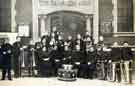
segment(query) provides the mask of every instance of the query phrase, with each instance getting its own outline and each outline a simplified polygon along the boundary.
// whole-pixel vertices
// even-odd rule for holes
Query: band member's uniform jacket
[[[70,50],[66,51],[64,51],[63,54],[64,58],[62,59],[62,63],[65,64],[71,64],[72,62],[71,63],[72,55],[72,51]]]
[[[59,57],[59,55],[57,54],[59,54],[58,50],[52,50],[49,54],[50,60],[52,64],[52,65],[54,68],[54,75],[57,76],[57,72],[58,68],[60,68],[62,64],[61,61],[61,57]]]
[[[66,41],[68,44],[68,46],[70,50],[73,50],[74,46],[74,41],[72,40],[68,40]]]
[[[39,48],[35,48],[35,55],[36,67],[38,71],[38,74],[42,74],[40,72],[40,67],[42,55],[42,48],[40,46]]]
[[[124,61],[127,60],[132,60],[133,58],[133,54],[130,47],[124,47],[121,49],[122,53],[122,58]]]
[[[116,78],[116,75],[119,82],[121,81],[121,73],[120,69],[121,67],[120,62],[122,58],[120,57],[122,56],[121,53],[121,47],[112,47],[111,50],[112,48],[111,53],[112,67],[112,80],[116,80],[115,76]]]
[[[8,73],[8,79],[11,79],[11,74],[12,60],[12,46],[8,43],[4,44],[2,46],[2,79],[5,79],[6,73]]]
[[[111,58],[112,62],[116,62],[121,60],[121,48],[119,47],[112,47],[111,50],[112,48],[111,53]]]
[[[20,76],[20,72],[21,70],[20,68],[21,64],[21,60],[20,62],[21,59],[20,58],[21,52],[20,48],[22,48],[22,43],[20,42],[15,42],[13,45],[13,59],[14,67],[15,77],[19,77]]]
[[[85,50],[84,49],[84,43],[82,39],[76,39],[74,45],[74,49],[76,45],[80,45],[81,51]]]
[[[50,53],[46,50],[43,49],[47,47],[42,47],[42,52],[40,60],[40,68],[41,76],[50,76],[52,73],[52,64],[50,60],[49,54]]]

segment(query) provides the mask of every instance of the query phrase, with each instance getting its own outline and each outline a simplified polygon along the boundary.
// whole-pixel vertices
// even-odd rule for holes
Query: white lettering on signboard
[[[91,0],[39,0],[39,5],[42,6],[90,6],[91,4]]]

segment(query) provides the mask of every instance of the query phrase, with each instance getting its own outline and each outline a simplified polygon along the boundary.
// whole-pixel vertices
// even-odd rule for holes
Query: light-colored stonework
[[[33,18],[32,16],[33,22],[33,36],[32,36],[34,41],[38,40],[39,38],[39,34],[38,21],[39,23],[38,19],[39,15],[45,15],[44,19],[48,18],[47,17],[47,14],[59,11],[69,11],[82,13],[87,16],[86,21],[86,27],[87,25],[86,30],[90,32],[91,32],[91,26],[92,28],[91,23],[93,22],[93,36],[95,40],[95,44],[96,43],[98,42],[99,30],[99,16],[98,5],[99,7],[98,2],[98,0],[93,0],[95,1],[91,0],[32,0],[32,4],[33,12],[32,10]],[[46,21],[43,21],[41,18],[42,25],[40,26],[42,26],[40,31],[41,35],[44,35],[45,32],[49,32],[48,31],[47,29],[43,30],[45,29],[43,28],[47,28]],[[91,21],[91,16],[88,15],[92,15],[93,19],[93,21]]]

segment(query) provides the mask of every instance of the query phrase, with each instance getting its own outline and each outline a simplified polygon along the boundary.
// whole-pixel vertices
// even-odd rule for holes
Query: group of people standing
[[[24,51],[27,51],[27,59],[28,67],[34,66],[34,70],[37,70],[37,75],[41,77],[48,76],[57,76],[57,72],[59,68],[61,68],[63,64],[68,64],[73,65],[73,68],[78,70],[77,75],[77,77],[84,78],[91,78],[89,79],[96,78],[107,80],[109,76],[109,79],[115,81],[117,78],[119,82],[120,80],[121,82],[121,74],[127,73],[126,74],[126,80],[129,80],[129,69],[130,63],[133,59],[133,55],[130,47],[128,47],[128,43],[124,42],[123,46],[119,46],[117,42],[114,42],[113,46],[105,46],[102,40],[98,44],[94,44],[94,39],[90,36],[88,32],[83,36],[80,35],[82,34],[77,34],[76,38],[74,40],[72,36],[68,36],[67,39],[63,39],[63,38],[59,32],[55,30],[57,29],[53,29],[51,33],[46,35],[42,37],[40,41],[36,42],[34,45],[30,44],[24,47],[21,42],[21,38],[17,36],[17,41],[12,45],[10,45],[5,39],[5,43],[1,46],[0,50],[0,54],[2,58],[1,64],[2,66],[2,80],[6,79],[5,78],[6,73],[8,73],[8,79],[12,81],[11,74],[11,61],[13,56],[13,63],[14,75],[16,78],[21,77],[21,69],[22,65],[26,65],[25,62],[25,56]],[[30,67],[29,71],[33,70]],[[126,73],[125,70],[123,73],[123,69],[126,69]]]
[[[48,34],[42,37],[40,42],[37,42],[35,45],[35,53],[36,63],[38,67],[38,71],[39,75],[44,76],[57,76],[57,72],[59,68],[61,68],[63,64],[68,64],[73,65],[74,68],[79,70],[78,71],[77,77],[93,78],[91,77],[94,76],[87,72],[90,70],[89,65],[93,65],[93,68],[91,68],[92,72],[94,72],[94,65],[96,60],[94,56],[94,54],[96,54],[95,47],[92,37],[90,36],[88,32],[87,31],[84,37],[81,36],[81,34],[77,34],[76,38],[74,40],[73,37],[69,35],[67,38],[68,39],[63,39],[60,32],[57,32],[57,31],[53,29],[53,30],[48,36]],[[91,56],[92,54],[93,56]]]
[[[133,73],[132,69],[133,71],[132,66],[134,65],[132,65],[134,57],[133,54],[132,49],[129,47],[128,42],[124,42],[122,46],[118,45],[118,42],[114,42],[114,43],[111,49],[111,55],[112,59],[111,57],[112,64],[111,62],[112,66],[112,78],[111,80],[120,82],[122,81],[130,83],[132,82],[132,71]]]

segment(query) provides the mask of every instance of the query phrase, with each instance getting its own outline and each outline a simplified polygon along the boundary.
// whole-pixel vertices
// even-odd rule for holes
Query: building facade
[[[85,30],[89,32],[95,38],[95,42],[97,42],[99,29],[98,30],[99,26],[98,21],[99,21],[98,4],[98,0],[93,1],[91,0],[57,0],[33,0],[33,14],[33,40],[35,40],[36,41],[39,37],[43,35],[47,32],[50,33],[51,29],[56,26],[57,30],[63,31],[63,33],[67,32],[71,30],[74,32],[78,33]],[[93,27],[93,34],[91,33],[92,29]],[[65,31],[67,30],[64,31],[65,28],[69,30]],[[66,17],[70,17],[67,19],[66,18]],[[68,20],[70,18],[71,18],[70,21]],[[81,25],[80,26],[80,27],[77,26]],[[63,15],[63,19],[62,17]],[[78,32],[77,30],[78,29]]]
[[[72,35],[73,36],[78,33],[84,34],[85,31],[88,31],[95,40],[96,44],[99,40],[99,36],[103,36],[106,44],[112,44],[112,42],[116,41],[120,42],[127,41],[132,45],[134,45],[135,37],[135,27],[134,22],[135,18],[133,15],[135,14],[134,7],[135,0],[84,0],[11,0],[0,0],[1,2],[6,3],[3,1],[7,1],[8,5],[10,2],[10,7],[8,12],[10,12],[11,13],[10,18],[10,27],[2,27],[3,22],[0,24],[1,32],[0,34],[6,34],[4,35],[0,35],[2,37],[3,37],[7,34],[15,33],[17,36],[18,32],[18,26],[23,24],[25,25],[29,25],[29,29],[30,33],[28,38],[27,36],[26,38],[31,39],[35,42],[42,36],[47,32],[50,33],[52,28],[56,27],[58,31],[60,31],[64,33],[65,37],[68,35]],[[4,32],[2,28],[6,28]],[[0,7],[4,7],[3,5]],[[4,22],[2,19],[0,20]],[[3,13],[3,11],[0,12]],[[7,20],[6,17],[5,20]]]

